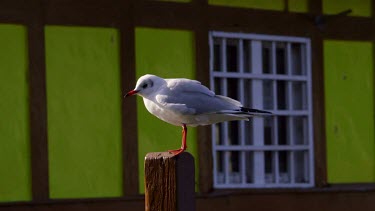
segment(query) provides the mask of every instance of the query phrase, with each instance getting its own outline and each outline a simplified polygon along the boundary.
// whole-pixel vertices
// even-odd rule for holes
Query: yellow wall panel
[[[108,28],[88,27],[46,26],[45,30],[46,56],[47,101],[48,119],[49,174],[50,178],[50,197],[55,198],[113,197],[122,195],[122,166],[121,133],[121,100],[119,60],[119,38],[117,29]]]
[[[373,44],[370,42],[355,42],[326,40],[324,43],[324,62],[325,94],[326,119],[327,151],[327,161],[328,181],[331,183],[344,183],[375,182],[375,150],[374,127],[374,79],[373,58]]]
[[[26,201],[31,200],[31,182],[30,149],[29,105],[28,94],[28,71],[27,32],[26,27],[19,25],[12,25],[0,24],[0,94],[1,98],[0,109],[0,202],[13,201]]]
[[[348,15],[353,16],[359,16],[370,17],[372,14],[371,10],[372,6],[371,5],[372,1],[370,0],[324,0],[322,1],[323,7],[323,13],[326,14],[337,14],[341,12],[350,9],[353,11]]]

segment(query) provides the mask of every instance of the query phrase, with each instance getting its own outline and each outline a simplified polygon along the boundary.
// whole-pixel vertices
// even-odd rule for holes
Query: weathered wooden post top
[[[168,152],[153,152],[147,154],[145,158],[145,211],[195,211],[195,179],[194,158],[190,153],[186,152],[180,154],[176,156]]]

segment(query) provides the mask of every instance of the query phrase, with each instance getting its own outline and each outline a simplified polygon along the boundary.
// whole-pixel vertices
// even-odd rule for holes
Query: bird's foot
[[[172,150],[168,150],[168,152],[173,154],[174,156],[178,155],[186,150],[182,148],[179,149]]]

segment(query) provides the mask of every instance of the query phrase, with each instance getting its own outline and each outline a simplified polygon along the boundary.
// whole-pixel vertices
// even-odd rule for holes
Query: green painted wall
[[[284,8],[284,0],[208,0],[208,3],[213,5],[228,6],[238,7],[247,8],[263,9],[274,10],[283,10]]]
[[[137,78],[145,74],[154,74],[166,78],[174,78],[178,77],[191,78],[195,78],[194,47],[193,33],[189,31],[166,30],[146,28],[136,28],[136,72]],[[148,112],[144,106],[142,98],[138,97],[137,105],[138,117],[139,159],[140,191],[144,192],[144,157],[149,152],[155,152],[166,151],[170,149],[178,149],[181,145],[181,128],[169,124],[158,119]],[[187,142],[188,147],[187,151],[193,154],[197,162],[197,154],[196,131],[194,128],[189,128]]]
[[[373,47],[371,42],[352,42],[325,40],[324,45],[325,96],[326,118],[327,152],[328,183],[337,183],[375,182],[375,150],[374,127],[374,112],[373,51]]]
[[[323,13],[328,14],[336,14],[349,9],[352,9],[352,12],[348,15],[355,16],[362,16],[369,17],[372,15],[371,8],[372,8],[371,3],[372,0],[323,0],[322,3],[323,9]]]
[[[50,197],[57,198],[111,197],[122,195],[121,113],[121,99],[119,61],[119,36],[117,30],[108,28],[72,27],[45,26],[47,97],[48,121],[49,173],[50,177]]]
[[[29,115],[28,86],[27,76],[28,72],[27,43],[27,31],[25,26],[0,24],[0,95],[1,97],[0,110],[0,201],[24,201],[31,200],[31,175],[30,168]]]
[[[308,12],[308,0],[288,0],[288,3],[289,11],[294,12]]]

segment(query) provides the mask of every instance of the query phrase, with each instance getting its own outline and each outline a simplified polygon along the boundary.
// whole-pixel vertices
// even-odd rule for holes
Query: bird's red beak
[[[138,93],[138,91],[134,90],[132,90],[128,92],[125,96],[126,97],[131,96]]]

